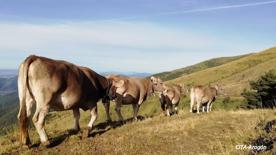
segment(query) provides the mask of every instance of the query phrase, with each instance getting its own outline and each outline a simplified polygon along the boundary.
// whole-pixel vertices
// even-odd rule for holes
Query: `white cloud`
[[[157,72],[174,69],[195,63],[208,58],[227,55],[236,55],[233,53],[229,53],[229,51],[236,51],[251,52],[243,50],[253,46],[251,44],[243,48],[240,42],[235,41],[229,44],[229,40],[225,39],[226,36],[213,35],[195,32],[184,27],[180,29],[175,27],[142,22],[102,22],[81,22],[77,23],[45,24],[7,23],[0,23],[0,59],[1,63],[0,68],[17,68],[20,62],[29,54],[35,54],[45,56],[56,59],[63,59],[81,65],[87,66],[98,71],[124,71],[147,72]]]
[[[30,50],[35,50],[39,49],[47,51],[49,49],[53,50],[53,48],[65,47],[68,49],[79,47],[80,48],[85,47],[87,48],[95,46],[122,47],[126,48],[147,49],[160,49],[164,48],[183,49],[192,48],[196,46],[213,46],[215,41],[210,37],[206,38],[205,36],[195,34],[184,29],[183,30],[177,29],[170,29],[151,24],[143,23],[106,22],[101,22],[97,23],[83,23],[75,24],[77,23],[54,24],[47,25],[35,24],[13,23],[0,23],[0,51],[7,50],[19,50],[23,51]]]

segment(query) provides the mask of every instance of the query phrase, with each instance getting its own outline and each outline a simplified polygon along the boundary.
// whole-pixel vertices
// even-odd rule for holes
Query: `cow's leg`
[[[210,103],[210,107],[208,108],[210,108],[209,110],[211,113],[212,109],[212,105],[214,104]]]
[[[205,106],[203,104],[202,108],[202,112],[205,112]]]
[[[190,98],[191,99],[190,106],[190,112],[193,112],[193,108],[195,103],[195,98],[194,93],[192,88]]]
[[[84,137],[82,138],[85,138],[89,136],[89,134],[93,127],[93,125],[97,118],[97,105],[93,106],[95,107],[90,108],[91,119],[90,120],[88,124],[87,129],[85,129],[82,136]]]
[[[194,104],[190,103],[190,112],[193,112],[193,105]]]
[[[201,100],[197,100],[197,114],[199,114],[200,104],[201,104]]]
[[[74,121],[74,125],[73,129],[77,131],[81,130],[80,129],[79,121],[80,117],[80,113],[79,108],[75,108],[74,110],[73,108]]]
[[[138,120],[137,117],[140,105],[138,104],[132,104],[133,108],[133,117],[136,122]]]
[[[123,117],[121,113],[121,104],[120,103],[116,103],[116,105],[115,110],[119,118],[119,121],[123,122]]]
[[[193,108],[195,100],[194,97],[193,93],[191,91],[191,94],[190,101],[191,99],[190,104],[190,112],[193,112]]]
[[[169,116],[170,116],[170,108],[167,108],[166,111],[166,115]]]
[[[211,99],[209,102],[208,100],[207,107],[207,114],[210,110],[210,105],[212,101]]]
[[[91,118],[90,121],[88,125],[88,128],[92,129],[93,125],[97,118],[97,106],[96,106],[90,109]]]
[[[106,103],[103,103],[103,104],[105,108],[106,115],[107,119],[107,122],[111,122],[112,121],[110,115],[109,110],[110,106],[110,102]]]
[[[167,103],[166,104],[166,115],[169,116],[171,115],[170,110],[171,112],[171,105]]]
[[[178,103],[174,105],[174,110],[177,115],[178,113],[178,104],[180,103]]]
[[[49,145],[49,142],[48,137],[44,128],[45,118],[48,113],[49,109],[48,105],[47,107],[42,107],[38,106],[36,110],[36,117],[35,115],[33,119],[34,123],[34,124],[40,137],[40,140],[43,145]]]
[[[179,98],[179,100],[175,99],[172,100],[173,112],[174,114],[178,114],[178,107],[180,100]]]

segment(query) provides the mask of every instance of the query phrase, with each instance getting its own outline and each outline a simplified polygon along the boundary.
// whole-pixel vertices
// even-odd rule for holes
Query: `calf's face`
[[[152,77],[150,78],[153,85],[153,91],[156,92],[163,92],[164,90],[164,85],[161,79],[160,78]]]
[[[225,92],[225,91],[222,86],[221,86],[217,84],[213,87],[217,90],[217,95],[227,95]]]
[[[113,80],[111,87],[109,91],[109,94],[108,95],[111,100],[115,99],[116,98],[116,94],[123,95],[124,95],[125,91],[126,93],[127,87],[127,81],[122,79],[120,80]]]

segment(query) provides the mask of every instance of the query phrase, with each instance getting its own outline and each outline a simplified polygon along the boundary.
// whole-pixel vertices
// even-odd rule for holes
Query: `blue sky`
[[[63,59],[78,64],[90,67],[99,72],[111,71],[128,72],[157,72],[175,69],[196,63],[210,58],[243,54],[263,50],[276,45],[276,1],[268,0],[150,0],[70,0],[0,0],[0,69],[10,69],[17,68],[21,61],[30,54],[35,54],[57,59]]]

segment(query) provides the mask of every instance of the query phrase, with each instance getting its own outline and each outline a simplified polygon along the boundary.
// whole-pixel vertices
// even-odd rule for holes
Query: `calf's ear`
[[[120,88],[118,87],[123,87],[125,83],[125,81],[123,80],[119,80],[119,81],[114,83],[115,87]]]
[[[156,80],[160,83],[163,83],[163,81],[159,78]]]

